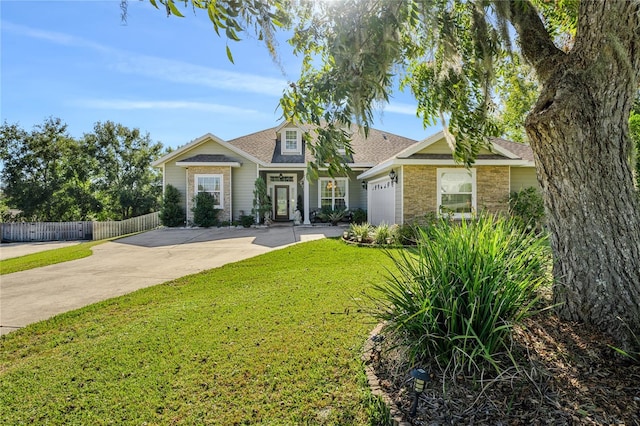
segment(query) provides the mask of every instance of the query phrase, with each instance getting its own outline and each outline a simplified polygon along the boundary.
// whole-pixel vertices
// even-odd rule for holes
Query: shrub
[[[255,220],[253,216],[249,215],[241,215],[240,218],[240,223],[244,228],[248,228],[255,224]]]
[[[386,239],[392,237],[390,226],[386,223],[382,223],[373,229],[372,234],[373,241],[377,244],[386,244]]]
[[[420,229],[417,248],[411,251],[406,250],[390,253],[397,270],[391,273],[386,282],[375,286],[377,293],[373,298],[377,308],[374,312],[375,317],[386,322],[385,331],[391,340],[407,348],[412,362],[430,359],[445,363],[452,362],[458,367],[469,370],[481,367],[483,359],[499,369],[493,357],[498,351],[505,350],[512,326],[528,314],[536,298],[536,290],[547,280],[550,255],[547,241],[531,233],[526,233],[510,219],[485,215],[475,222],[463,221],[460,225],[444,222],[433,228],[431,237]]]
[[[509,207],[510,213],[521,221],[523,225],[533,227],[538,230],[542,229],[545,214],[543,200],[539,191],[533,187],[528,187],[515,192],[511,192],[509,200]]]
[[[350,232],[357,240],[359,236],[361,241],[368,241],[372,228],[370,224],[365,222],[361,224],[353,223],[350,226]]]
[[[185,221],[185,213],[180,201],[180,194],[178,189],[171,185],[166,185],[165,191],[160,212],[160,220],[163,225],[169,227],[175,227],[184,225]]]
[[[334,209],[323,207],[317,215],[318,218],[324,222],[330,222],[334,226],[335,226],[348,215],[348,211],[344,208]]]
[[[194,206],[192,210],[194,214],[194,218],[193,220],[195,225],[207,228],[213,226],[217,226],[219,222],[218,217],[220,210],[215,208],[216,203],[215,198],[211,193],[201,192],[194,198]]]
[[[367,220],[367,211],[360,208],[358,208],[352,211],[352,223],[361,224],[366,222]]]
[[[263,223],[265,220],[265,213],[271,213],[272,209],[272,203],[271,198],[268,194],[267,190],[267,186],[264,180],[259,176],[254,183],[255,188],[253,193],[254,195],[253,203],[252,214],[257,215],[259,223]]]

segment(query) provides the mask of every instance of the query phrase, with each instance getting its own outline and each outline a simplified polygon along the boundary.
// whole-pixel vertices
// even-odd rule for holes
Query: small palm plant
[[[368,241],[372,228],[370,224],[366,222],[359,224],[353,222],[350,226],[350,232],[358,242]]]

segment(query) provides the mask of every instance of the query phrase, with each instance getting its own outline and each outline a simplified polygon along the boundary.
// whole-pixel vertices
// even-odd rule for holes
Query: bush
[[[348,211],[344,208],[334,209],[323,207],[320,212],[317,213],[317,217],[324,222],[330,222],[334,226],[335,226],[348,215]]]
[[[216,226],[219,224],[218,217],[220,210],[215,208],[215,198],[212,194],[201,192],[194,198],[194,206],[192,210],[194,214],[194,218],[193,220],[195,225],[207,228],[212,226]]]
[[[359,238],[363,242],[368,240],[372,229],[371,225],[365,222],[361,224],[351,223],[349,232],[357,239]]]
[[[165,191],[160,212],[160,220],[163,225],[169,227],[175,227],[184,225],[185,221],[185,213],[180,201],[180,194],[178,189],[171,185],[166,185]]]
[[[352,211],[352,223],[361,224],[366,222],[367,220],[367,212],[360,208],[358,208]]]
[[[509,200],[509,207],[510,213],[521,221],[523,225],[534,228],[537,230],[541,230],[543,225],[545,212],[544,211],[544,206],[542,197],[539,191],[533,187],[528,187],[515,192],[511,192]]]
[[[386,243],[387,238],[392,238],[391,230],[389,225],[385,223],[381,223],[381,224],[374,228],[373,227],[372,236],[374,242],[381,245]]]
[[[240,223],[244,228],[248,228],[255,224],[255,220],[253,216],[249,215],[241,215],[240,218]]]
[[[525,232],[511,220],[499,217],[485,216],[474,222],[464,221],[460,224],[450,224],[444,221],[432,230],[431,236],[420,230],[416,250],[404,250],[389,254],[398,270],[390,275],[385,283],[375,286],[377,293],[373,298],[377,308],[373,313],[376,318],[385,322],[385,332],[394,342],[407,348],[412,362],[431,360],[444,363],[453,362],[460,368],[471,370],[481,367],[483,359],[498,368],[493,356],[499,351],[505,350],[512,326],[528,314],[536,298],[536,290],[547,281],[550,253],[546,240]]]

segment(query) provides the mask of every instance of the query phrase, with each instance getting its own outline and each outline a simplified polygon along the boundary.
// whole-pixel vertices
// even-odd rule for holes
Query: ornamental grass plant
[[[396,268],[390,271],[385,283],[374,286],[376,293],[371,297],[376,301],[375,317],[385,322],[385,333],[395,345],[405,348],[410,363],[434,361],[442,365],[455,365],[455,370],[478,371],[490,364],[500,372],[500,366],[495,354],[508,351],[509,338],[512,326],[529,314],[536,301],[537,290],[548,282],[550,254],[546,238],[526,232],[509,218],[488,215],[459,223],[441,222],[427,233],[419,230],[416,249],[389,252]]]

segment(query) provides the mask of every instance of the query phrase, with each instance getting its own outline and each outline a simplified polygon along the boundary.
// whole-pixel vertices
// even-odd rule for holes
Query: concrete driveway
[[[14,330],[61,313],[173,279],[251,257],[300,242],[341,235],[344,228],[336,227],[292,227],[275,226],[267,228],[232,229],[160,229],[113,241],[93,247],[93,255],[86,258],[16,273],[0,276],[0,334],[6,334]],[[22,254],[29,249],[21,248]]]

